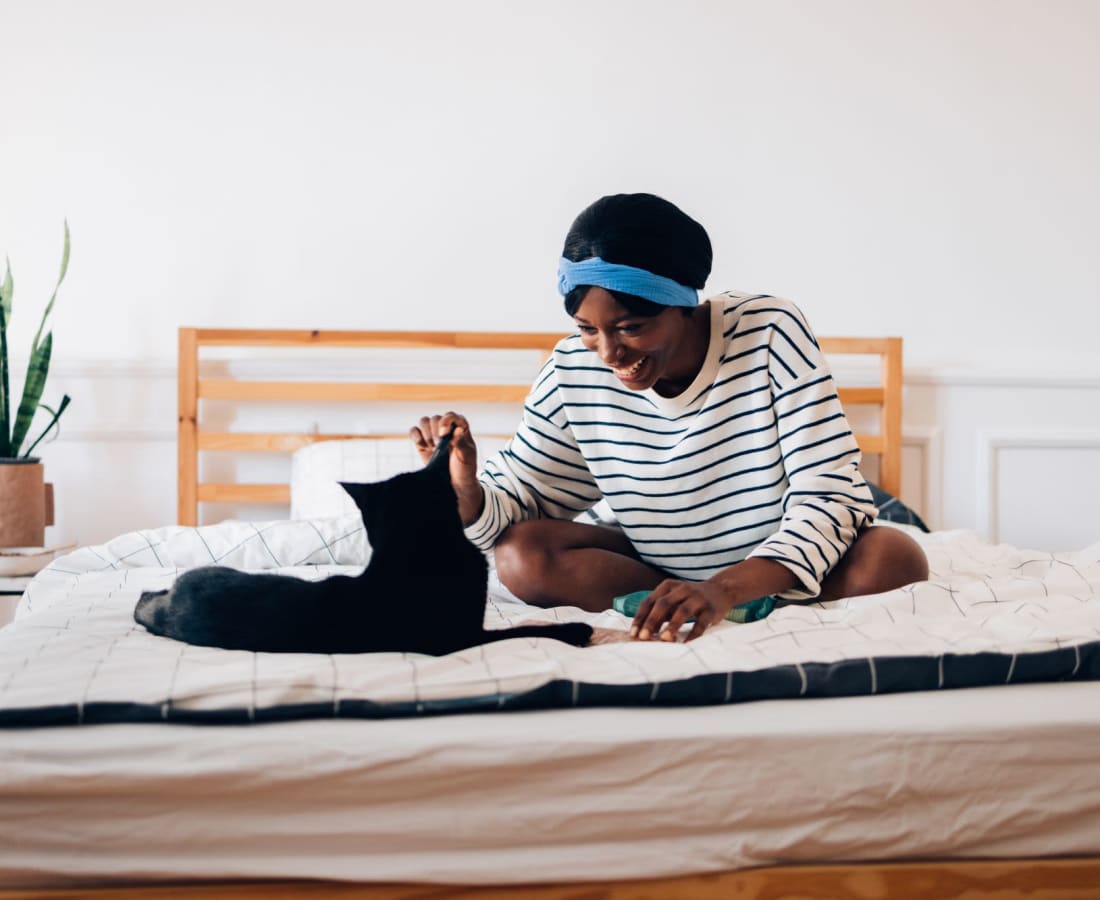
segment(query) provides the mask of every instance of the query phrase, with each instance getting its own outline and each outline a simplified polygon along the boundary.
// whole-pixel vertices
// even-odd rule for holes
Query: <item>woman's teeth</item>
[[[616,375],[620,377],[628,377],[637,373],[648,357],[642,357],[630,367],[622,368],[613,367],[613,370]]]

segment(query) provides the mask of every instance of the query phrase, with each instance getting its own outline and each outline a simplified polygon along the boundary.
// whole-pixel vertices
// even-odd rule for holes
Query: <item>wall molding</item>
[[[156,379],[169,379],[175,382],[177,369],[174,359],[170,364],[159,361],[141,360],[118,361],[85,359],[51,363],[50,376],[67,379],[88,379],[95,380],[117,378]],[[25,361],[16,361],[17,371],[24,371]]]
[[[55,441],[66,443],[83,442],[87,443],[106,442],[152,442],[175,441],[177,437],[177,430],[168,428],[134,428],[128,425],[120,425],[119,427],[79,428],[63,428],[57,438],[42,443],[40,448]]]
[[[1069,427],[1043,427],[1033,428],[978,429],[975,433],[975,500],[976,520],[985,537],[993,543],[999,543],[999,500],[998,455],[1004,449],[1041,449],[1052,450],[1075,449],[1100,449],[1100,429],[1085,429]]]
[[[959,387],[1020,388],[1100,388],[1100,371],[1096,371],[1091,367],[1083,367],[1079,370],[1041,371],[1022,369],[1015,370],[996,367],[989,368],[955,369],[908,368],[904,370],[903,380],[906,385],[925,385]]]

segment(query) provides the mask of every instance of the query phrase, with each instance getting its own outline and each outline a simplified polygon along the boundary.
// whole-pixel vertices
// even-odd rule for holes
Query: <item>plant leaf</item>
[[[10,457],[10,406],[8,389],[9,385],[8,358],[6,329],[7,327],[7,316],[4,305],[0,303],[0,457]]]
[[[37,350],[42,332],[56,299],[57,293],[67,272],[70,254],[70,235],[66,219],[64,225],[64,243],[62,259],[59,276],[52,295],[42,317],[32,345],[32,350]]]
[[[19,456],[21,446],[30,428],[34,415],[38,408],[48,374],[52,347],[52,332],[48,332],[43,342],[35,347],[28,365],[21,402],[11,435],[10,450],[12,456]]]
[[[52,429],[57,428],[58,433],[60,432],[59,421],[61,415],[70,403],[71,399],[69,395],[64,394],[56,412],[44,404],[41,406],[52,414],[52,418],[43,431],[33,443],[29,447],[25,455],[30,456],[33,451]]]
[[[10,264],[10,259],[6,259],[6,273],[3,281],[0,285],[0,305],[3,309],[5,321],[10,321],[12,310],[13,282]]]

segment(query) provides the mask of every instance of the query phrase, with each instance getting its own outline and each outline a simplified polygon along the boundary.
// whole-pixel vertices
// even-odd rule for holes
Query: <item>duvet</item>
[[[485,627],[493,628],[533,621],[587,621],[601,630],[602,643],[580,649],[547,639],[516,639],[489,644],[440,658],[400,653],[344,655],[250,653],[191,646],[151,635],[133,621],[133,609],[141,591],[165,588],[186,568],[213,563],[317,579],[363,567],[370,553],[357,515],[337,518],[259,523],[229,522],[196,528],[173,527],[126,534],[100,546],[82,548],[53,562],[32,581],[10,626],[0,629],[0,726],[19,727],[143,721],[239,723],[322,717],[381,717],[545,707],[716,704],[764,699],[873,694],[1026,682],[1100,678],[1100,541],[1081,551],[1055,554],[986,543],[967,530],[912,535],[925,547],[932,573],[929,581],[887,593],[824,604],[781,607],[760,622],[720,624],[692,643],[619,641],[630,620],[612,611],[594,615],[571,607],[543,610],[524,605],[492,579]],[[420,573],[410,573],[408,592],[389,602],[415,604],[425,581]]]

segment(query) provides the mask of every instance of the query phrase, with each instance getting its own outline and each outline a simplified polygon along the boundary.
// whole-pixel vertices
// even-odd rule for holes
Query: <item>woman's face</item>
[[[573,315],[585,347],[597,354],[627,388],[638,391],[654,388],[662,395],[675,396],[691,383],[701,368],[706,349],[706,335],[700,342],[697,325],[706,318],[684,315],[681,308],[669,307],[654,317],[633,316],[605,288],[591,287]]]

